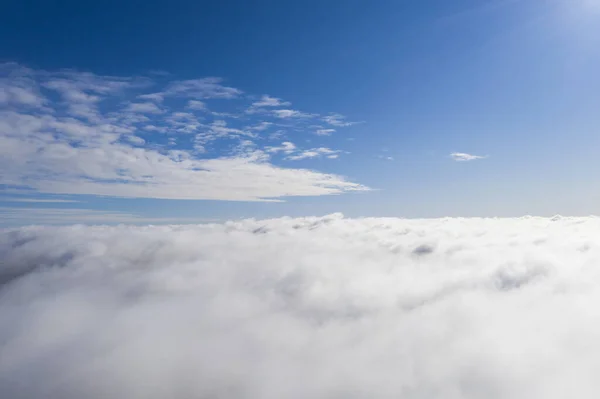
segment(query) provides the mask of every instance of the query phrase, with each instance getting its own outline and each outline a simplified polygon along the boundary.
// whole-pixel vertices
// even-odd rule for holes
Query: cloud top
[[[600,352],[597,302],[600,298],[597,265],[600,261],[599,218],[444,219],[426,220],[379,219],[347,219],[338,214],[319,218],[249,220],[192,226],[20,228],[0,231],[0,397],[67,399],[119,397],[148,398],[334,398],[373,397],[434,398],[594,398],[600,387],[595,371]]]

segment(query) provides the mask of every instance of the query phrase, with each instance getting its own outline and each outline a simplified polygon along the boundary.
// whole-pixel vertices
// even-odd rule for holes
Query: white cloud
[[[242,94],[242,91],[238,89],[221,85],[223,79],[215,77],[209,77],[207,78],[186,80],[180,81],[176,81],[168,85],[163,94],[167,96],[183,96],[201,99],[230,99],[238,97]]]
[[[600,261],[599,218],[458,219],[406,220],[389,218],[346,219],[333,215],[322,218],[251,220],[196,226],[26,228],[0,231],[1,280],[0,300],[0,396],[10,398],[186,398],[394,398],[596,398],[600,385],[595,372],[600,352],[597,302],[600,298],[597,266]]]
[[[469,161],[486,158],[485,156],[471,155],[472,154],[462,153],[454,153],[450,154],[450,156],[453,160],[461,162],[465,161]]]
[[[155,131],[161,133],[167,133],[169,129],[163,126],[162,127],[151,125],[147,125],[143,127],[144,130],[151,131]]]
[[[127,106],[126,111],[133,112],[145,113],[156,114],[160,114],[164,112],[163,110],[159,108],[156,104],[147,102],[148,103],[132,103]]]
[[[263,95],[259,101],[254,102],[246,109],[245,114],[265,114],[273,111],[266,109],[273,107],[278,107],[291,106],[291,102],[283,101],[281,99],[273,97],[267,95]]]
[[[217,77],[167,83],[163,90],[148,79],[101,76],[73,71],[48,72],[19,69],[12,65],[7,73],[0,68],[3,84],[13,87],[26,84],[33,94],[42,87],[60,94],[61,101],[40,100],[43,107],[33,110],[21,100],[10,99],[11,107],[0,112],[0,180],[2,184],[23,187],[40,193],[59,194],[80,194],[123,197],[265,201],[288,196],[332,195],[368,189],[341,176],[311,170],[284,168],[270,164],[270,153],[258,147],[259,142],[247,146],[247,140],[257,138],[259,132],[272,124],[267,121],[253,120],[244,127],[237,120],[230,124],[209,113],[201,116],[175,109],[165,114],[157,105],[166,96],[181,100],[192,98],[204,100],[238,98],[242,96],[241,90],[224,86]],[[169,149],[176,142],[148,134],[140,138],[139,131],[191,136],[184,136],[177,151]],[[186,105],[198,108],[205,101],[192,100]],[[212,145],[219,140],[229,140],[226,146]],[[289,117],[302,117],[300,111],[282,110],[294,113]],[[130,102],[132,98],[155,102]],[[178,102],[170,101],[169,109]],[[149,94],[139,93],[150,88]]]
[[[252,107],[277,107],[290,106],[291,102],[283,101],[279,98],[272,97],[267,95],[263,95],[259,101],[252,103]]]
[[[295,155],[288,156],[286,159],[294,161],[299,160],[321,157],[322,156],[326,156],[331,159],[337,158],[340,151],[322,147],[302,151]]]
[[[174,158],[171,153],[162,154],[156,151],[140,148],[134,148],[117,143],[95,148],[74,148],[64,144],[51,143],[38,146],[34,144],[24,148],[19,144],[19,151],[11,151],[12,146],[2,146],[13,154],[3,166],[2,178],[8,185],[26,181],[29,186],[40,192],[63,194],[85,194],[124,197],[141,197],[175,199],[202,199],[250,201],[287,196],[327,195],[366,189],[362,186],[349,182],[338,176],[300,169],[285,169],[269,164],[268,159],[259,152],[249,157],[226,157],[197,160],[192,158],[188,152],[182,151]],[[33,154],[37,155],[35,164],[26,160],[33,159]],[[47,170],[54,171],[50,176]]]
[[[160,102],[164,101],[164,97],[162,93],[151,93],[149,94],[139,95],[138,98],[146,100],[150,100],[158,102]]]
[[[56,91],[61,95],[70,115],[77,117],[84,118],[90,121],[97,122],[100,117],[98,107],[98,103],[102,101],[106,96],[115,94],[132,87],[138,86],[142,83],[134,81],[136,79],[107,76],[101,76],[88,73],[79,73],[71,71],[64,71],[54,75],[42,74],[44,79],[41,83],[45,88]]]
[[[206,110],[206,103],[202,101],[194,100],[189,100],[186,108],[194,110]]]
[[[147,142],[144,139],[138,136],[132,135],[128,135],[124,136],[124,139],[133,144],[139,145],[143,145]]]
[[[258,124],[247,128],[249,130],[260,131],[264,131],[268,129],[269,127],[273,125],[273,123],[264,121],[263,121]]]
[[[284,119],[291,118],[308,118],[314,116],[313,114],[310,114],[295,110],[287,109],[281,109],[279,110],[275,110],[271,111],[274,116],[278,118]]]
[[[315,132],[316,135],[323,136],[328,136],[335,132],[337,130],[333,129],[317,129]]]
[[[206,130],[196,135],[196,141],[205,144],[212,141],[222,138],[238,138],[244,136],[251,137],[255,137],[255,134],[249,131],[244,130],[235,128],[228,127],[226,121],[222,120],[215,120],[211,125],[207,126]]]
[[[279,146],[271,146],[265,147],[265,151],[269,153],[277,153],[281,152],[289,156],[284,159],[294,161],[320,157],[324,156],[329,159],[338,159],[340,151],[322,147],[305,150],[299,149],[296,145],[291,142],[284,142]]]
[[[172,112],[165,120],[165,122],[170,125],[168,132],[180,134],[190,134],[195,133],[206,126],[201,123],[196,115],[192,113],[188,112]]]
[[[290,154],[296,151],[297,147],[291,142],[284,142],[278,147],[269,146],[265,148],[266,151],[270,153],[275,153],[282,152],[286,154]]]
[[[359,122],[350,122],[346,121],[346,117],[340,114],[336,113],[332,113],[326,116],[323,116],[322,120],[333,126],[340,127],[345,127],[354,125],[358,123]]]
[[[8,76],[4,78],[0,78],[0,104],[4,107],[15,105],[42,108],[46,102],[45,97],[40,93],[35,84],[35,81],[30,78],[30,70],[25,68],[21,68],[13,64],[0,64],[0,73]]]

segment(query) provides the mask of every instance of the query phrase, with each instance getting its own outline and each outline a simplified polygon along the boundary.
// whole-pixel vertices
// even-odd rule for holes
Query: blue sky
[[[60,7],[44,1],[8,2],[0,18],[0,49],[2,81],[0,132],[0,214],[4,225],[65,222],[150,223],[233,219],[241,217],[301,216],[339,212],[352,216],[444,217],[455,216],[587,215],[600,213],[600,190],[597,183],[600,111],[600,0],[385,1],[330,1],[62,2]]]

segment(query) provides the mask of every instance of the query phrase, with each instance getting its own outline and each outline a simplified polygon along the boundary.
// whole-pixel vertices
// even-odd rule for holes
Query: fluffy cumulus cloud
[[[430,220],[372,219],[344,219],[340,214],[319,218],[251,220],[193,226],[24,228],[0,231],[0,398],[263,398],[499,398],[514,399],[595,398],[600,389],[597,373],[600,355],[600,269],[599,218],[446,219]]]
[[[126,77],[104,76],[70,70],[52,71],[32,70],[17,64],[0,64],[0,182],[3,186],[24,188],[43,193],[181,199],[198,199],[259,201],[291,196],[315,196],[367,190],[365,186],[353,182],[342,176],[309,169],[298,169],[275,163],[266,148],[279,145],[272,140],[289,141],[288,135],[311,134],[314,123],[321,120],[319,115],[285,108],[291,103],[265,95],[259,100],[215,77],[169,81],[168,77]],[[244,111],[248,106],[269,111],[249,114]],[[286,119],[285,127],[281,125],[281,119]]]

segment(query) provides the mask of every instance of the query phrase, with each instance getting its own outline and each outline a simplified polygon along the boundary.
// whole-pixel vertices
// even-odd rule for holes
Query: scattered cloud
[[[322,147],[318,148],[315,148],[299,152],[295,155],[292,155],[286,158],[287,159],[293,161],[302,160],[306,159],[319,157],[326,156],[331,159],[337,158],[340,152],[340,151]]]
[[[274,123],[270,122],[262,121],[256,125],[248,127],[249,130],[260,131],[264,131],[270,128],[273,124]]]
[[[133,144],[139,145],[143,145],[147,142],[144,139],[138,136],[132,135],[128,135],[124,136],[125,140]]]
[[[461,162],[467,161],[471,161],[479,159],[483,159],[487,157],[485,156],[471,155],[472,154],[462,153],[454,153],[450,154],[450,156],[453,160]]]
[[[270,133],[268,137],[271,140],[279,140],[285,137],[286,136],[284,130],[277,130],[277,131]]]
[[[315,115],[311,114],[310,114],[295,110],[287,109],[281,109],[279,110],[273,110],[272,112],[275,117],[283,119],[292,118],[309,118]]]
[[[293,143],[289,142],[284,142],[278,147],[274,147],[272,146],[266,147],[266,151],[270,153],[275,153],[282,152],[286,154],[290,154],[296,151],[298,149],[297,148]]]
[[[249,108],[245,112],[248,114],[255,114],[259,113],[266,114],[273,111],[268,108],[277,107],[281,107],[290,106],[291,104],[290,102],[284,101],[279,98],[273,97],[267,95],[263,95],[259,101],[253,102]]]
[[[390,161],[392,161],[395,159],[392,156],[380,155],[379,154],[378,158]]]
[[[167,133],[169,128],[162,126],[147,125],[142,128],[147,131],[152,131],[162,133]]]
[[[177,134],[193,134],[206,127],[206,125],[202,124],[196,115],[192,113],[188,112],[173,112],[165,118],[164,122],[169,126],[166,132]]]
[[[29,70],[25,69],[17,69],[15,64],[5,64],[0,66],[0,72],[4,77],[0,78],[0,103],[3,107],[14,106],[24,106],[38,108],[43,107],[46,102],[45,98],[41,94],[32,79],[28,77]]]
[[[365,186],[349,181],[344,177],[308,169],[286,168],[273,164],[270,158],[273,153],[261,147],[269,136],[260,137],[274,122],[268,118],[287,119],[286,130],[302,131],[303,118],[319,117],[293,110],[271,110],[275,114],[246,115],[244,120],[226,120],[212,112],[203,112],[201,116],[184,110],[204,110],[208,102],[232,99],[237,103],[250,100],[241,90],[223,85],[221,78],[206,78],[158,83],[147,77],[117,77],[67,70],[53,72],[28,69],[16,64],[5,64],[0,67],[1,88],[7,88],[0,97],[0,101],[8,106],[0,110],[0,182],[4,185],[23,187],[37,193],[72,195],[78,194],[138,198],[199,199],[246,201],[271,201],[282,197],[330,195],[369,190]],[[265,96],[258,103],[262,108],[289,104],[273,97]],[[332,150],[315,149],[320,156],[332,156],[338,152]],[[310,153],[298,154],[301,158],[312,158]]]
[[[266,398],[406,397],[411,398],[523,398],[596,397],[600,384],[593,371],[600,353],[597,303],[600,293],[596,266],[600,261],[599,218],[452,219],[406,220],[391,218],[348,219],[336,214],[322,217],[245,220],[190,226],[111,226],[33,227],[0,230],[0,354],[0,393],[6,398],[103,398],[107,397]]]
[[[346,121],[346,117],[340,114],[336,113],[331,113],[331,114],[324,116],[323,116],[322,120],[329,124],[333,126],[340,127],[345,127],[354,125],[360,122],[350,122]]]
[[[333,129],[317,129],[315,132],[316,135],[323,136],[328,136],[335,132],[337,130]]]
[[[202,143],[200,144],[205,144],[211,141],[224,138],[239,138],[243,136],[251,137],[255,137],[255,134],[250,131],[234,128],[228,127],[226,121],[222,120],[215,120],[211,125],[207,126],[206,130],[196,135],[196,141]]]
[[[164,97],[162,93],[149,93],[151,94],[147,94],[139,95],[138,98],[145,100],[150,100],[154,101],[159,102],[159,103],[164,101]]]
[[[101,76],[90,73],[67,71],[63,71],[55,74],[44,74],[47,79],[41,82],[41,86],[45,88],[59,93],[63,100],[63,104],[67,109],[67,113],[72,116],[85,119],[91,122],[99,122],[100,118],[98,105],[106,95],[114,95],[132,87],[138,87],[142,84],[133,78],[125,78],[110,76]],[[31,79],[38,77],[34,71],[28,70]],[[20,69],[20,66],[15,66],[16,71]]]
[[[131,103],[126,109],[126,111],[133,112],[145,113],[156,114],[160,114],[164,112],[163,110],[158,107],[155,103],[147,102],[145,103]]]
[[[206,110],[206,103],[202,101],[196,100],[189,100],[186,108],[193,110]]]
[[[221,85],[223,79],[215,77],[207,77],[207,78],[176,81],[168,85],[163,94],[166,96],[178,96],[189,97],[199,99],[230,99],[239,97],[243,92],[238,89]]]
[[[324,156],[330,159],[334,159],[338,158],[341,151],[322,147],[305,150],[299,148],[291,142],[284,142],[279,146],[269,146],[265,148],[265,151],[269,153],[282,153],[287,155],[286,160],[295,161],[314,158],[322,157]]]
[[[286,101],[282,101],[281,99],[273,97],[267,95],[263,95],[259,101],[252,103],[252,107],[258,108],[259,107],[279,107],[290,106],[291,104],[292,103]]]

